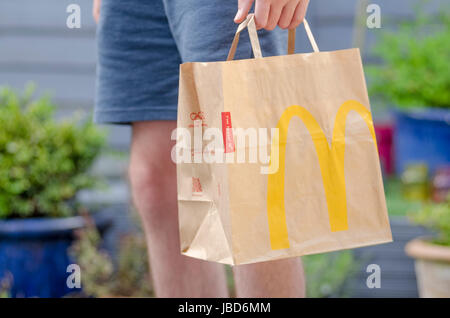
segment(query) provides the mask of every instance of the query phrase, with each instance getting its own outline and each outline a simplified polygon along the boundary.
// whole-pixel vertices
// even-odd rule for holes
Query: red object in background
[[[444,167],[439,167],[436,171],[434,176],[432,180],[432,186],[433,190],[432,195],[433,200],[437,202],[445,202],[450,192],[450,166],[442,166]]]
[[[389,175],[394,172],[393,161],[393,128],[392,124],[374,124],[377,141],[377,145],[383,172]]]

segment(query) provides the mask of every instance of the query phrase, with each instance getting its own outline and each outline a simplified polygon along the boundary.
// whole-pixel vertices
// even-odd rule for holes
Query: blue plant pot
[[[421,162],[426,164],[432,173],[437,167],[450,164],[450,110],[446,109],[428,108],[406,111],[395,111],[396,124],[394,138],[395,167],[397,173],[402,173],[408,164]]]
[[[74,231],[86,226],[85,220],[80,216],[64,218],[43,218],[0,220],[0,279],[12,275],[11,297],[38,297],[42,298],[55,297],[61,297],[70,293],[82,291],[80,289],[67,287],[67,279],[71,273],[66,273],[68,265],[74,263],[67,251],[74,239]],[[111,226],[112,220],[107,214],[99,212],[92,215],[97,227],[102,232]]]

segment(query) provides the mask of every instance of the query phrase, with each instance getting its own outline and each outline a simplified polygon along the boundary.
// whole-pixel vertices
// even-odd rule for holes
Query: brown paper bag
[[[207,63],[185,63],[181,64],[177,132],[171,137],[178,142],[172,154],[177,163],[178,198],[181,251],[184,255],[227,264],[245,264],[382,243],[392,241],[383,188],[374,130],[359,50],[353,49],[320,53],[306,21],[304,25],[315,53],[294,55],[295,32],[289,32],[289,55],[262,58],[252,14],[238,28],[227,61]],[[247,26],[255,58],[232,61],[240,33]]]

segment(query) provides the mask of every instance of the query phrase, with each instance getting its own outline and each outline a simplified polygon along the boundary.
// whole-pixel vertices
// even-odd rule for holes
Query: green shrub
[[[143,233],[140,232],[123,236],[120,241],[118,248],[117,262],[115,267],[111,257],[106,251],[101,248],[102,240],[95,226],[90,226],[78,232],[78,238],[69,250],[71,254],[80,266],[82,274],[82,284],[84,296],[95,297],[150,297],[154,295],[152,290],[149,272],[146,244]]]
[[[382,59],[383,65],[371,66],[367,68],[371,80],[370,93],[376,97],[380,97],[384,102],[404,108],[411,107],[435,107],[450,108],[450,74],[448,65],[450,54],[450,15],[447,6],[439,17],[418,16],[416,20],[403,23],[397,32],[386,32],[375,48],[376,55]]]
[[[432,241],[433,243],[441,245],[450,246],[450,195],[448,195],[446,202],[438,203],[429,203],[424,206],[420,211],[414,214],[411,214],[411,218],[414,222],[427,228],[431,230],[436,233],[436,237]]]
[[[350,277],[352,272],[357,268],[358,264],[353,255],[352,251],[346,250],[342,251],[319,254],[302,256],[305,271],[306,281],[306,289],[307,297],[313,298],[345,296],[345,292],[344,287],[346,280]]]
[[[90,120],[82,120],[78,118],[73,118],[57,122],[54,118],[55,107],[48,98],[44,97],[35,100],[31,98],[33,90],[29,88],[21,95],[8,88],[0,88],[0,218],[17,218],[47,216],[52,217],[61,217],[73,215],[76,211],[75,196],[79,190],[93,187],[98,184],[97,180],[88,174],[88,170],[95,159],[105,144],[105,133],[97,128]]]

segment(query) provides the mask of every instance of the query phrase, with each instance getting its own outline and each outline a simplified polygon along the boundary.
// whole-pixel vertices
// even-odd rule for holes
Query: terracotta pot
[[[450,298],[450,247],[433,244],[422,238],[418,238],[411,241],[406,245],[405,250],[407,254],[415,259],[415,268],[419,292],[420,297],[427,298]]]

